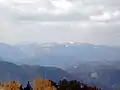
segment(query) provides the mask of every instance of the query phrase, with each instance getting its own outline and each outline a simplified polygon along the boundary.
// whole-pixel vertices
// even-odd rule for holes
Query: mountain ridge
[[[31,80],[36,77],[39,76],[44,79],[46,78],[47,79],[54,80],[52,81],[57,81],[65,77],[70,78],[68,79],[73,78],[68,72],[63,70],[59,68],[53,67],[38,66],[24,65],[17,65],[10,62],[4,61],[0,61],[0,72],[1,72],[0,76],[0,80],[5,81],[10,81],[17,80],[24,84],[27,82],[25,81]]]
[[[30,43],[18,45],[14,45],[10,46],[8,43],[7,45],[5,44],[6,47],[8,45],[8,47],[4,48],[2,48],[4,45],[4,43],[0,44],[0,57],[1,57],[5,60],[10,61],[17,64],[28,64],[32,65],[32,64],[36,65],[49,66],[53,66],[63,68],[65,68],[66,64],[72,65],[79,62],[90,61],[97,61],[102,60],[100,61],[109,60],[107,61],[119,60],[120,58],[120,48],[116,47],[113,47],[101,45],[96,45],[84,43],[72,42],[68,43],[60,43],[62,44],[56,43],[48,43],[42,44]]]

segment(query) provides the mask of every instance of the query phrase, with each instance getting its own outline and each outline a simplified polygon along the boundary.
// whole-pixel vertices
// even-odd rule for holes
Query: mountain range
[[[103,89],[104,90],[112,90],[116,87],[119,86],[120,80],[119,78],[120,74],[120,65],[119,67],[120,61],[120,48],[118,47],[113,47],[101,45],[96,45],[84,43],[71,42],[69,43],[64,43],[60,44],[56,43],[47,43],[43,44],[29,43],[25,44],[11,45],[3,43],[0,43],[0,72],[1,72],[0,76],[0,80],[6,80],[4,81],[13,80],[18,80],[24,84],[27,80],[31,80],[38,75],[39,76],[56,81],[57,81],[63,78],[74,79],[75,79],[79,80],[88,84],[95,85]]]
[[[80,63],[76,65],[74,65],[70,67],[66,68],[66,72],[67,71],[78,79],[85,82],[86,83],[91,84],[89,85],[94,85],[102,88],[102,90],[112,90],[116,88],[114,87],[120,86],[120,77],[119,79],[120,73],[120,61],[103,61],[105,62],[101,61],[87,61],[89,62]]]
[[[79,62],[80,63],[86,61],[115,61],[120,60],[120,48],[118,47],[113,47],[101,45],[96,45],[84,43],[72,42],[68,43],[60,43],[62,44],[54,43],[47,43],[43,44],[29,43],[13,45],[9,45],[4,43],[0,43],[0,57],[1,57],[5,60],[18,64],[23,64],[36,65],[49,66],[53,66],[57,67],[64,68],[67,66],[65,65],[69,66],[75,64]]]
[[[120,65],[119,67],[120,61],[113,62],[115,61],[105,63],[101,62],[94,62],[80,63],[76,66],[72,66],[65,69],[67,70],[63,70],[59,68],[53,67],[49,67],[34,65],[18,65],[5,61],[1,60],[0,63],[0,72],[1,72],[0,76],[0,80],[2,80],[4,82],[13,80],[17,80],[21,82],[24,86],[28,80],[31,81],[35,78],[39,76],[40,77],[46,79],[52,80],[56,82],[58,82],[60,80],[65,78],[66,79],[71,80],[75,79],[81,82],[86,83],[93,86],[96,86],[102,89],[103,90],[112,90],[119,86],[120,82],[119,75],[120,77]]]
[[[31,81],[35,78],[38,77],[45,79],[53,80],[53,81],[57,82],[62,79],[64,78],[71,79],[74,77],[72,76],[68,73],[68,72],[61,69],[60,68],[52,67],[37,66],[36,64],[36,66],[26,65],[17,65],[6,61],[2,61],[1,59],[0,64],[0,72],[1,72],[0,76],[0,80],[4,82],[6,82],[16,80],[20,82],[24,85],[25,85],[28,80]]]

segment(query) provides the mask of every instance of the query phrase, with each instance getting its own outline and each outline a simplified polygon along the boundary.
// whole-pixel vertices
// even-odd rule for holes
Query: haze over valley
[[[44,79],[49,79],[57,82],[62,79],[75,80],[88,84],[88,85],[100,87],[103,90],[119,90],[120,84],[120,78],[119,80],[120,72],[120,0],[0,0],[0,80],[7,81],[16,80],[20,81],[23,85],[29,80],[31,81],[33,78],[39,76]],[[68,82],[71,88],[72,85]],[[79,87],[81,88],[80,83]],[[92,88],[96,90],[98,89]]]

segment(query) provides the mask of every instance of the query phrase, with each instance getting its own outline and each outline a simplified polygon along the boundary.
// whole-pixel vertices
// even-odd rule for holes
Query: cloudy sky
[[[120,16],[120,1],[118,0],[0,0],[0,42],[3,42],[11,44],[15,44],[25,42],[36,42],[40,43],[51,42],[61,42],[59,43],[68,42],[84,42],[96,44],[115,45],[120,46]]]

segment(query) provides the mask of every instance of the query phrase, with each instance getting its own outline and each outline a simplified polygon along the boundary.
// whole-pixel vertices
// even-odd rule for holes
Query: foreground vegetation
[[[0,85],[0,90],[102,90],[100,89],[99,89],[96,87],[89,86],[85,84],[79,82],[75,80],[73,80],[69,81],[65,79],[61,80],[57,83],[54,82],[50,80],[46,80],[39,78],[34,79],[32,82],[27,81],[29,82],[27,84],[24,88],[18,81],[15,81],[4,83],[1,82]]]

